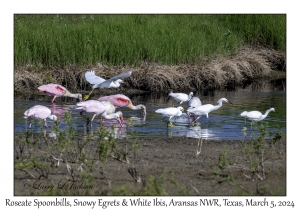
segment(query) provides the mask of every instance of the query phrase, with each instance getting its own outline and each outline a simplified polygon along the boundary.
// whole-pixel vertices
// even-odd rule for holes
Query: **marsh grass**
[[[15,69],[14,82],[16,91],[35,90],[40,84],[55,83],[61,84],[72,90],[88,90],[92,87],[84,80],[84,73],[90,69],[94,69],[97,74],[104,78],[109,78],[123,72],[133,69],[134,73],[127,81],[131,88],[155,92],[170,89],[178,89],[229,88],[234,85],[241,84],[242,80],[258,78],[269,74],[271,69],[278,69],[285,70],[286,30],[286,15],[282,14],[209,15],[175,14],[171,15],[153,14],[144,14],[140,15],[132,14],[125,15],[93,14],[63,15],[59,14],[39,15],[14,14],[14,61]]]
[[[14,58],[16,66],[33,65],[32,71],[40,65],[46,67],[58,66],[62,67],[77,64],[81,66],[94,65],[100,62],[111,65],[130,65],[139,66],[142,61],[156,62],[168,65],[173,64],[197,64],[205,58],[209,58],[219,54],[234,54],[240,46],[251,44],[263,44],[279,50],[285,50],[286,24],[286,16],[282,14],[268,15],[257,14],[253,15],[201,15],[181,14],[167,15],[157,14],[153,15],[149,14],[136,15],[132,14],[124,15],[93,14],[63,15],[35,15],[15,14],[14,19],[14,43],[15,53]]]

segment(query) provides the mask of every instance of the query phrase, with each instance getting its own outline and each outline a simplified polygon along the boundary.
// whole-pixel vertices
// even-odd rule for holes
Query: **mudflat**
[[[84,149],[86,153],[95,158],[94,160],[88,160],[83,164],[75,158],[72,163],[71,159],[72,155],[58,163],[52,155],[43,150],[43,145],[32,153],[38,156],[44,154],[44,163],[50,166],[45,169],[25,170],[15,169],[14,176],[14,189],[15,195],[154,195],[211,196],[264,195],[286,195],[286,140],[246,140],[236,141],[210,140],[182,137],[167,137],[165,138],[153,138],[137,139],[135,149],[128,140],[118,140],[118,151],[107,155],[106,161],[99,161],[98,155],[97,142],[91,141]]]

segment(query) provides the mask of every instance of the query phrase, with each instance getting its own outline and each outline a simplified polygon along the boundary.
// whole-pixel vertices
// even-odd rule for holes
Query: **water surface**
[[[246,121],[238,115],[244,111],[258,110],[264,114],[267,109],[274,107],[277,112],[270,112],[266,119],[260,122],[269,124],[268,132],[286,132],[286,103],[285,80],[278,80],[269,82],[251,84],[246,87],[237,89],[233,91],[208,91],[202,92],[193,90],[194,96],[198,96],[201,100],[202,104],[211,104],[216,105],[219,98],[226,98],[234,104],[224,103],[221,108],[209,114],[209,120],[203,115],[193,127],[188,122],[186,116],[175,119],[173,127],[168,127],[166,119],[162,119],[160,114],[154,112],[158,109],[178,105],[175,101],[166,94],[144,94],[126,95],[132,99],[133,104],[144,104],[147,109],[147,114],[145,118],[141,115],[140,111],[136,111],[125,108],[120,109],[123,113],[125,122],[122,128],[115,120],[106,121],[105,125],[108,129],[114,124],[116,128],[113,132],[115,137],[120,138],[133,134],[139,137],[150,137],[183,136],[195,138],[199,138],[221,140],[239,140],[250,139],[252,135],[258,135],[256,131],[251,130],[250,121]],[[24,96],[16,96],[14,100],[14,133],[17,135],[23,133],[27,128],[29,122],[22,117],[26,110],[35,105],[43,105],[49,107],[59,119],[61,130],[68,126],[64,119],[65,112],[70,113],[73,119],[73,124],[79,136],[97,130],[101,124],[98,116],[90,129],[86,127],[86,121],[83,117],[79,115],[79,110],[75,109],[77,100],[69,98],[57,98],[56,104],[51,104],[52,97],[32,94]],[[49,137],[55,135],[51,131],[54,125],[53,121],[47,120],[49,127],[45,130]],[[32,131],[38,133],[40,130],[37,121],[34,121]],[[101,91],[95,90],[92,99],[96,99],[102,95]],[[187,103],[182,105],[186,111]],[[247,128],[246,132],[242,132],[244,127]],[[189,90],[184,92],[188,94]],[[91,114],[87,115],[91,118]]]

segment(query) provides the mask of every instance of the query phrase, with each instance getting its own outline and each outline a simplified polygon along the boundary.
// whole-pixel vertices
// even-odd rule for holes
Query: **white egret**
[[[188,108],[195,108],[201,106],[202,104],[201,100],[197,97],[195,97],[193,96],[188,102]],[[190,114],[188,114],[188,119],[190,119]],[[194,118],[195,120],[197,116],[194,114]]]
[[[225,98],[222,98],[217,101],[218,105],[207,104],[203,105],[193,108],[188,108],[187,111],[188,116],[191,113],[198,116],[192,123],[196,122],[201,116],[202,115],[206,115],[208,120],[209,118],[208,113],[210,113],[210,112],[218,109],[222,106],[222,102],[228,102],[232,104],[234,103],[232,103]]]
[[[200,97],[195,97],[193,96],[188,102],[188,107],[191,108],[189,107],[194,108],[202,105],[202,103],[200,99],[198,98]]]
[[[275,113],[275,109],[273,108],[269,108],[271,109],[266,110],[265,114],[260,113],[262,112],[256,111],[249,111],[251,112],[245,111],[240,114],[240,116],[245,117],[246,120],[246,118],[250,120],[251,120],[251,128],[252,130],[252,125],[253,121],[260,121],[264,119],[268,116],[269,112],[274,111]]]
[[[116,88],[120,87],[120,83],[123,83],[123,79],[131,76],[132,72],[133,71],[126,72],[118,75],[106,80],[98,76],[96,76],[94,71],[88,71],[85,73],[85,77],[88,82],[93,85],[92,90],[89,94],[84,97],[84,100],[87,100],[94,89],[101,88]]]
[[[180,103],[177,105],[180,105],[184,102],[188,102],[192,97],[193,96],[193,92],[190,92],[189,95],[188,95],[184,93],[173,93],[173,91],[170,91],[169,96],[173,98],[176,101]]]
[[[178,107],[174,107],[162,108],[155,111],[157,113],[159,113],[165,116],[169,117],[168,124],[168,125],[173,126],[172,122],[170,120],[175,116],[181,116],[184,110],[183,107],[179,106]]]

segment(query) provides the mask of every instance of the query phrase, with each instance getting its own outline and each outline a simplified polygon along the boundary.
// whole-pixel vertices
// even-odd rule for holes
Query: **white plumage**
[[[190,92],[189,95],[188,95],[184,93],[173,93],[173,91],[170,91],[169,96],[173,98],[176,101],[180,103],[178,105],[182,104],[183,102],[187,102],[192,98],[193,94],[193,92]]]
[[[114,107],[112,103],[107,101],[105,102],[100,102],[96,100],[87,100],[89,101],[80,102],[76,104],[77,108],[75,109],[83,110],[80,112],[80,116],[81,115],[86,118],[86,117],[82,115],[82,113],[83,111],[94,114],[90,122],[91,124],[92,122],[96,116],[101,115],[101,117],[102,117],[106,119],[116,119],[122,127],[122,125],[123,117],[122,112],[119,111],[115,113],[111,113],[112,111],[109,107]],[[106,102],[112,104],[109,106],[107,106]]]
[[[94,71],[88,71],[85,73],[85,77],[88,82],[93,85],[93,89],[100,88],[118,88],[123,81],[122,79],[126,78],[131,76],[132,72],[133,71],[126,72],[113,77],[107,80],[104,79],[96,75]]]
[[[96,75],[95,76],[95,72],[91,70],[92,71],[88,71],[85,73],[85,77],[88,82],[93,85],[93,89],[92,90],[88,95],[84,96],[84,100],[87,100],[93,91],[94,89],[101,88],[116,88],[120,87],[120,83],[122,83],[124,78],[130,77],[132,73],[132,71],[126,72],[118,75],[106,80]]]
[[[260,121],[264,119],[268,116],[269,112],[274,111],[275,113],[275,109],[273,108],[269,108],[271,109],[266,110],[265,114],[260,113],[262,112],[256,111],[249,111],[251,112],[245,111],[243,112],[239,115],[246,118],[250,120],[251,120],[251,127],[252,129],[252,125],[253,121]]]
[[[172,123],[170,121],[174,116],[181,116],[184,110],[183,107],[179,106],[178,107],[174,107],[162,108],[155,111],[157,113],[159,113],[165,116],[169,117],[168,123],[169,122],[170,124],[171,127],[172,125]]]
[[[218,109],[222,106],[222,102],[228,102],[232,104],[232,103],[225,98],[220,98],[217,103],[218,105],[215,106],[211,104],[207,104],[203,105],[193,108],[191,107],[187,109],[187,111],[188,115],[192,113],[193,114],[198,116],[194,121],[194,122],[202,116],[200,115],[206,115],[208,120],[208,117],[209,119],[208,113],[211,113],[210,112]]]

